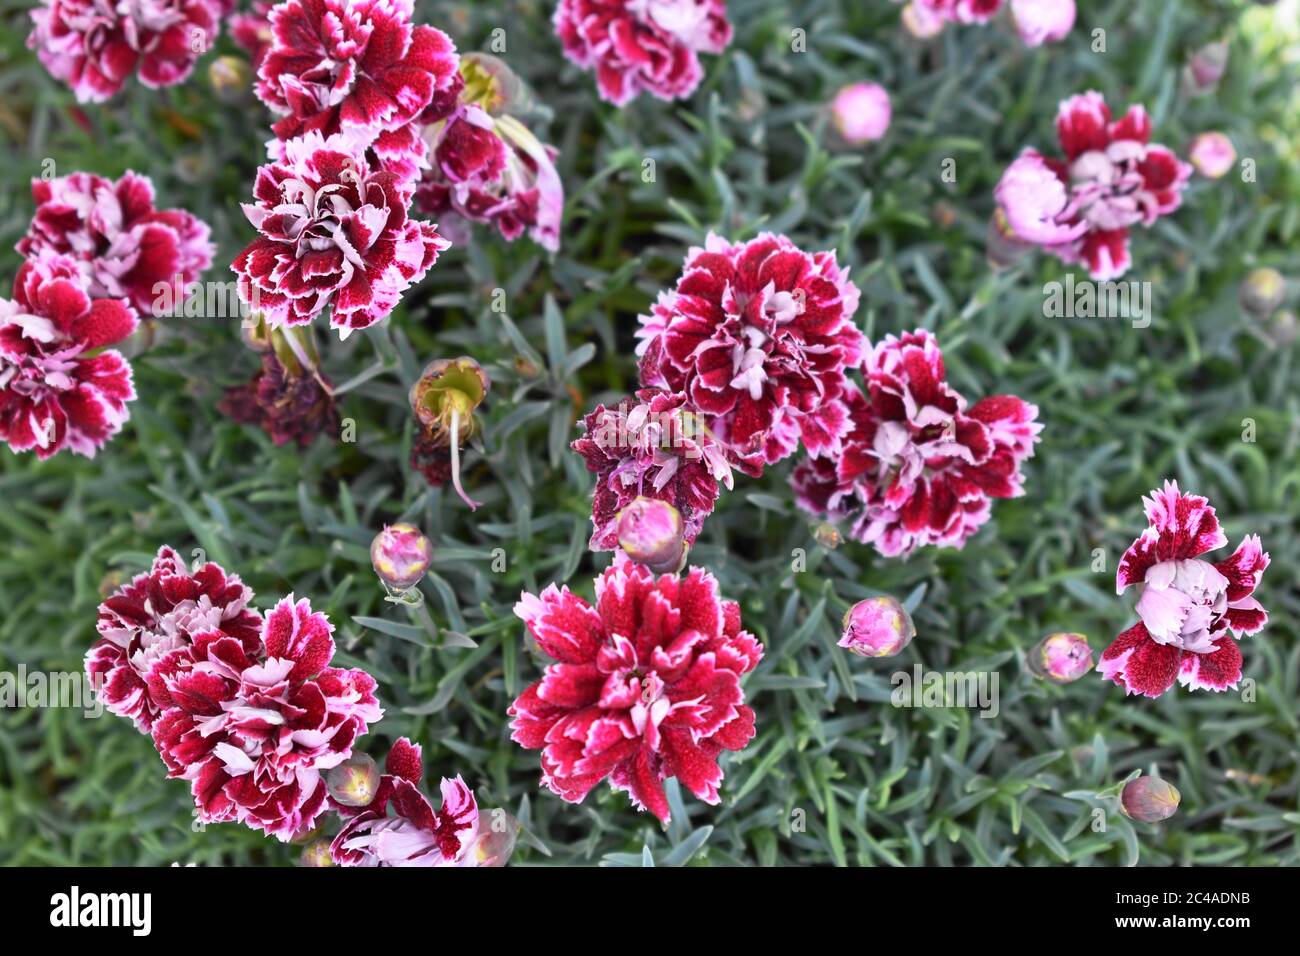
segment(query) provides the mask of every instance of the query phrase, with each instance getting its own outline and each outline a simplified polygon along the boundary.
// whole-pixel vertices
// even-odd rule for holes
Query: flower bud
[[[365,753],[355,753],[349,759],[327,771],[325,775],[325,783],[328,794],[338,803],[350,807],[361,807],[369,805],[374,799],[380,783],[380,771],[374,760]]]
[[[1179,791],[1172,785],[1157,777],[1141,776],[1127,783],[1122,790],[1120,801],[1120,808],[1124,815],[1139,822],[1154,823],[1168,819],[1177,811],[1181,797]]]
[[[332,867],[334,863],[330,851],[330,843],[326,840],[320,840],[305,847],[300,857],[299,866],[312,868],[319,867]]]
[[[1288,309],[1284,309],[1274,313],[1265,332],[1277,347],[1282,348],[1288,347],[1297,339],[1298,323],[1296,312]]]
[[[617,514],[617,529],[619,545],[630,559],[645,566],[655,573],[673,573],[680,570],[685,562],[687,549],[684,538],[683,524],[679,510],[667,501],[640,496],[635,499]]]
[[[938,35],[944,29],[944,19],[928,8],[915,2],[907,3],[902,12],[901,17],[904,28],[914,37],[918,39],[929,39]]]
[[[453,485],[458,494],[473,511],[480,505],[465,493],[460,480],[459,455],[460,445],[474,435],[477,425],[474,414],[490,389],[490,380],[478,362],[468,356],[455,359],[438,359],[429,363],[410,391],[409,398],[413,410],[427,437],[435,443],[450,447],[451,473]]]
[[[828,522],[824,522],[816,526],[813,533],[814,538],[819,545],[828,550],[835,550],[842,542],[842,534],[835,525]]]
[[[841,88],[831,103],[831,114],[836,129],[845,142],[856,146],[881,139],[885,134],[891,122],[891,107],[888,93],[881,85],[873,83],[856,83]]]
[[[1019,261],[1032,246],[1018,239],[1007,218],[1006,214],[1002,208],[998,206],[994,211],[986,231],[986,259],[993,269],[1005,269]]]
[[[1065,38],[1073,28],[1076,16],[1076,6],[1074,0],[1011,0],[1011,14],[1018,33],[1026,46],[1037,47],[1046,42],[1056,42]]]
[[[1275,269],[1264,267],[1253,270],[1239,287],[1239,301],[1243,308],[1257,317],[1267,317],[1284,302],[1286,291],[1286,282],[1283,276]]]
[[[210,63],[208,70],[209,82],[218,99],[227,103],[237,102],[247,96],[251,89],[251,73],[247,62],[240,57],[225,55],[217,58]]]
[[[415,586],[425,575],[433,557],[433,547],[431,541],[414,525],[407,523],[398,523],[384,528],[373,540],[370,547],[370,556],[374,570],[381,581],[392,591],[405,591]]]
[[[1189,152],[1189,159],[1197,171],[1208,178],[1217,179],[1227,174],[1234,166],[1236,159],[1235,149],[1230,139],[1220,132],[1207,132],[1199,135],[1193,140]]]
[[[1229,45],[1225,40],[1209,44],[1195,52],[1184,69],[1183,78],[1184,87],[1190,95],[1203,95],[1214,91],[1225,73],[1229,56]]]
[[[478,830],[466,851],[464,858],[466,865],[480,867],[504,867],[514,853],[519,827],[518,821],[504,809],[492,809],[480,813]]]
[[[915,635],[915,627],[909,614],[898,599],[889,596],[881,596],[860,601],[847,611],[843,620],[843,634],[837,645],[863,657],[887,657],[896,655],[906,648]]]
[[[1027,654],[1027,665],[1033,674],[1042,679],[1061,684],[1071,683],[1088,673],[1093,667],[1092,651],[1084,635],[1076,633],[1054,633],[1044,638]]]

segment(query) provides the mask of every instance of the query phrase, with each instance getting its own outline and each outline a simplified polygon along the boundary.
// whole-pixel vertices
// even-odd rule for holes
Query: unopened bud
[[[341,805],[351,807],[361,807],[369,805],[374,799],[380,783],[380,771],[374,760],[365,753],[356,753],[349,759],[327,771],[324,778],[327,791],[332,798]]]
[[[904,27],[912,36],[921,39],[929,39],[938,35],[944,29],[944,20],[937,14],[922,4],[915,2],[911,2],[902,10],[901,19]]]
[[[1157,777],[1141,776],[1127,783],[1122,790],[1120,802],[1121,811],[1129,818],[1140,822],[1155,823],[1167,819],[1176,813],[1182,796],[1173,785]]]
[[[467,850],[464,858],[467,865],[479,867],[504,867],[514,852],[520,824],[513,816],[501,809],[491,809],[479,815],[479,828]]]
[[[415,586],[425,576],[433,557],[433,547],[431,541],[414,525],[407,523],[398,523],[384,528],[373,540],[370,547],[370,556],[374,570],[381,581],[393,591],[405,591]]]
[[[309,868],[324,867],[332,867],[334,863],[330,851],[329,841],[321,840],[310,844],[304,848],[299,861],[300,866]]]
[[[247,62],[243,58],[228,55],[215,58],[208,67],[208,81],[219,100],[229,103],[236,102],[246,97],[251,88],[251,73]]]
[[[619,545],[625,554],[634,561],[644,565],[655,573],[673,573],[679,571],[685,562],[687,548],[684,539],[683,524],[679,510],[668,502],[643,496],[635,499],[620,511],[617,517],[617,529]]]
[[[1192,95],[1204,95],[1216,89],[1226,70],[1229,56],[1229,45],[1225,40],[1206,45],[1193,54],[1184,70],[1183,79],[1185,89]]]
[[[831,103],[831,114],[836,129],[845,142],[856,146],[881,139],[888,129],[891,119],[891,106],[888,94],[883,87],[875,83],[856,83],[841,88]]]
[[[1243,308],[1257,317],[1267,317],[1284,302],[1286,291],[1286,282],[1283,276],[1275,269],[1264,267],[1253,270],[1239,287],[1239,301]]]
[[[915,635],[915,628],[909,613],[897,599],[890,596],[881,596],[860,601],[847,611],[842,621],[843,633],[838,645],[857,655],[865,657],[887,657],[896,655],[906,648]]]
[[[816,526],[813,533],[815,541],[822,547],[828,550],[832,550],[838,547],[842,542],[842,534],[835,525],[828,522],[824,522]]]
[[[1207,132],[1199,135],[1194,139],[1189,150],[1189,158],[1192,164],[1201,175],[1214,179],[1220,178],[1232,170],[1236,160],[1236,152],[1231,140],[1221,132]]]
[[[1092,650],[1083,634],[1062,632],[1049,635],[1037,644],[1027,655],[1027,665],[1033,674],[1042,679],[1061,684],[1071,683],[1088,673],[1093,667]]]

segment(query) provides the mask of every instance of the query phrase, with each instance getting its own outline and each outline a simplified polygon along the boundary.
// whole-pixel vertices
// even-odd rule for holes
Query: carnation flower
[[[91,458],[128,418],[126,403],[136,398],[130,365],[118,351],[103,349],[128,337],[137,326],[137,317],[128,303],[113,299],[93,298],[86,291],[78,263],[70,257],[50,254],[24,262],[15,280],[12,300],[0,298],[0,438],[15,452],[33,450],[43,460],[65,448]]]
[[[146,87],[158,88],[179,84],[190,75],[198,58],[214,44],[219,30],[220,5],[214,0],[44,0],[31,13],[34,27],[26,42],[53,76],[69,85],[80,103],[105,101],[118,93],[134,71]]]
[[[1200,174],[1213,179],[1220,178],[1231,171],[1236,161],[1236,151],[1230,138],[1219,132],[1206,132],[1195,137],[1189,149],[1189,159],[1193,166]]]
[[[329,307],[331,324],[344,339],[354,330],[366,328],[390,314],[408,287],[421,279],[448,244],[430,223],[407,218],[412,185],[394,172],[372,168],[363,143],[343,133],[325,137],[314,131],[284,144],[282,159],[259,168],[254,190],[256,202],[243,205],[244,213],[260,234],[232,263],[241,297],[251,309],[260,311],[272,327],[307,324]]]
[[[229,638],[247,655],[255,652],[260,642],[261,616],[248,606],[254,593],[215,562],[206,562],[192,572],[174,549],[164,545],[159,550],[150,569],[115,591],[99,607],[97,629],[100,637],[86,655],[85,668],[108,712],[131,719],[142,733],[149,733],[161,711],[173,705],[165,676],[193,663],[193,644]]]
[[[422,135],[432,154],[432,163],[416,191],[417,206],[446,224],[445,214],[467,221],[494,224],[504,238],[512,241],[527,231],[530,237],[549,251],[558,251],[564,202],[563,185],[555,165],[557,150],[541,141],[518,119],[502,111],[510,105],[506,89],[518,82],[500,62],[482,55],[469,55],[461,61],[462,80],[455,98],[434,103],[420,118],[427,124]]]
[[[635,499],[642,496],[663,500],[675,506],[682,516],[684,539],[693,544],[724,486],[730,490],[734,482],[726,451],[682,395],[657,389],[641,389],[634,399],[625,399],[612,409],[601,405],[583,419],[584,434],[570,446],[584,457],[588,470],[598,477],[593,497],[591,549],[612,551],[618,547],[618,514]]]
[[[884,557],[905,556],[922,546],[959,547],[991,517],[991,499],[1023,495],[1022,461],[1032,456],[1039,430],[1037,407],[1011,395],[988,397],[968,408],[965,398],[946,383],[942,352],[931,333],[920,330],[897,337],[890,335],[876,345],[864,367],[869,386],[866,395],[852,388],[847,393],[849,428],[840,455],[807,459],[795,468],[792,478],[798,504],[815,515],[850,521],[849,535],[860,542],[873,544]]]
[[[1228,544],[1214,510],[1203,496],[1181,493],[1176,482],[1168,481],[1143,501],[1149,525],[1122,556],[1117,573],[1117,594],[1136,584],[1142,588],[1136,608],[1141,620],[1122,634],[1103,652],[1098,668],[1103,677],[1123,686],[1127,692],[1158,698],[1177,682],[1191,689],[1223,690],[1236,687],[1242,675],[1242,656],[1233,638],[1257,633],[1267,624],[1268,614],[1252,595],[1270,561],[1257,535],[1246,536],[1231,557],[1213,564],[1199,556]]]
[[[913,5],[929,14],[932,18],[947,22],[953,22],[965,24],[988,22],[998,13],[1002,5],[1002,0],[912,0]]]
[[[401,737],[390,752],[376,798],[360,811],[340,806],[340,812],[349,818],[331,845],[331,855],[337,864],[345,866],[403,866],[426,867],[476,865],[468,856],[468,851],[479,832],[479,812],[473,793],[459,776],[441,781],[442,807],[436,812],[418,788],[422,774],[421,748]]]
[[[851,320],[859,299],[858,289],[836,263],[834,252],[805,253],[784,236],[765,233],[750,241],[734,244],[710,233],[704,248],[691,247],[675,291],[661,296],[649,316],[641,316],[643,344],[640,371],[642,385],[682,392],[741,465],[752,475],[793,453],[800,440],[812,455],[836,454],[848,427],[845,370],[861,363],[864,339]]]
[[[725,0],[560,0],[554,16],[554,27],[562,43],[565,55],[579,67],[595,71],[600,98],[622,107],[643,91],[665,101],[690,96],[704,76],[698,53],[721,54],[732,39],[732,28],[727,18]]]
[[[90,296],[124,298],[143,316],[165,315],[166,310],[154,308],[161,301],[167,301],[177,284],[183,288],[196,281],[210,265],[215,251],[207,225],[188,212],[178,209],[156,210],[153,184],[149,178],[129,171],[115,182],[92,173],[76,172],[63,177],[31,181],[36,211],[25,237],[17,244],[17,251],[27,258],[58,252],[77,260]]]
[[[1065,38],[1073,28],[1076,15],[1075,0],[1011,0],[1010,4],[1012,16],[1018,33],[1026,46],[1037,47],[1046,42],[1056,42]]]
[[[448,89],[456,80],[458,57],[451,39],[432,26],[412,26],[413,0],[289,0],[273,8],[270,15],[273,39],[260,65],[256,95],[282,118],[273,127],[280,140],[289,140],[312,131],[327,137],[343,131],[371,147],[381,159],[422,162],[423,148],[412,121],[428,106],[436,93]]]
[[[340,422],[328,381],[318,370],[287,366],[272,349],[262,353],[262,367],[249,383],[228,389],[218,405],[219,412],[239,423],[260,428],[268,434],[276,446],[294,442],[301,448],[309,447],[322,433],[334,438],[339,434]]]
[[[525,748],[541,750],[542,784],[568,802],[579,802],[606,777],[614,789],[628,793],[634,805],[668,823],[670,813],[662,782],[672,776],[704,802],[717,805],[723,773],[716,760],[723,750],[742,750],[754,735],[754,712],[745,704],[740,678],[758,665],[763,649],[753,636],[742,630],[738,604],[720,599],[716,579],[703,569],[658,576],[621,554],[595,582],[596,606],[552,584],[539,596],[524,593],[515,609],[542,651],[557,661],[510,706],[514,740]]]
[[[247,11],[232,13],[227,19],[227,26],[232,40],[240,47],[248,53],[254,70],[258,70],[273,42],[274,36],[271,26],[270,15],[276,4],[271,0],[254,0]]]
[[[1088,92],[1060,103],[1056,130],[1065,159],[1048,158],[1029,148],[1007,169],[994,194],[1009,224],[1021,240],[1038,245],[1067,264],[1085,263],[1093,279],[1104,281],[1121,277],[1130,266],[1129,230],[1138,223],[1147,226],[1177,209],[1192,168],[1165,147],[1150,143],[1151,125],[1143,106],[1132,106],[1124,117],[1114,122],[1101,94]]]
[[[846,142],[852,145],[858,145],[881,139],[889,128],[891,117],[891,106],[887,91],[877,83],[854,83],[841,88],[831,102],[831,113],[836,129]]]
[[[153,724],[152,737],[172,777],[190,781],[199,818],[207,823],[237,821],[285,841],[311,827],[326,806],[327,790],[321,774],[351,757],[353,743],[383,714],[374,696],[375,680],[363,671],[329,667],[334,651],[333,628],[323,613],[313,612],[307,599],[295,601],[290,594],[265,616],[258,655],[250,654],[239,642],[219,633],[203,635],[192,644],[192,658],[163,677],[172,704]]]

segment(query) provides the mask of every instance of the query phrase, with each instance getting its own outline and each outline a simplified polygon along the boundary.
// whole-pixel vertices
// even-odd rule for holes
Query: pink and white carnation
[[[408,218],[413,184],[392,171],[374,168],[367,157],[365,144],[344,133],[325,137],[314,131],[284,144],[283,158],[259,168],[254,188],[255,202],[243,205],[245,215],[260,234],[232,263],[240,297],[253,309],[261,312],[272,327],[307,324],[330,307],[330,323],[345,339],[352,331],[367,328],[390,314],[408,288],[422,278],[448,244],[433,224]]]
[[[438,94],[456,83],[459,59],[451,39],[432,26],[412,24],[413,0],[288,0],[271,9],[272,42],[259,65],[256,95],[280,117],[273,129],[282,142],[316,131],[324,137],[342,132],[373,149],[381,162],[412,168],[424,164],[424,149],[415,120]]]
[[[525,748],[541,750],[542,784],[568,802],[578,803],[605,778],[615,790],[627,792],[635,806],[668,823],[671,814],[662,781],[672,776],[704,802],[716,806],[723,773],[716,760],[724,750],[742,750],[754,736],[754,712],[745,704],[740,679],[760,662],[763,647],[742,628],[738,604],[720,599],[717,582],[709,572],[694,567],[684,574],[657,575],[620,553],[595,583],[596,605],[551,584],[540,596],[524,593],[515,608],[542,652],[557,661],[509,707],[513,739]]]
[[[912,0],[912,3],[932,19],[963,24],[988,23],[1001,9],[1003,0]]]
[[[1139,224],[1147,227],[1180,207],[1182,191],[1193,170],[1167,147],[1150,143],[1151,123],[1143,107],[1133,106],[1116,122],[1100,93],[1089,92],[1061,102],[1056,128],[1064,159],[1049,158],[1029,148],[1007,168],[994,194],[1017,238],[1040,247],[1067,264],[1085,263],[1093,280],[1104,281],[1121,277],[1131,265],[1130,229]]]
[[[15,280],[12,300],[0,297],[0,438],[15,452],[34,450],[43,461],[64,448],[91,458],[122,426],[129,416],[126,403],[135,399],[131,368],[121,353],[104,347],[123,341],[137,327],[137,316],[128,303],[117,299],[95,298],[87,293],[78,261],[66,256],[49,253],[23,263]]]
[[[147,88],[161,88],[181,83],[190,75],[198,58],[209,50],[218,37],[221,5],[215,0],[43,0],[31,13],[34,27],[26,42],[53,76],[69,85],[80,103],[102,102],[117,94],[133,72]]]
[[[834,252],[805,253],[784,236],[764,233],[750,241],[733,244],[710,233],[703,248],[691,247],[675,291],[660,296],[649,315],[641,316],[641,385],[683,392],[745,471],[753,474],[793,453],[800,442],[813,455],[837,455],[849,428],[845,371],[861,364],[865,340],[851,320],[859,302],[859,290],[837,264]]]
[[[17,251],[28,259],[52,253],[67,255],[76,260],[91,298],[125,298],[142,316],[162,316],[168,311],[158,304],[172,302],[172,289],[193,284],[211,264],[215,250],[207,225],[184,209],[155,209],[154,186],[149,178],[129,171],[115,181],[90,173],[76,172],[49,180],[33,179],[31,192],[37,208],[26,235],[17,244]]]
[[[584,69],[595,71],[600,98],[622,107],[644,91],[664,101],[688,97],[702,81],[704,73],[699,53],[721,54],[732,40],[732,28],[727,16],[725,0],[560,0],[554,16],[554,26],[567,58]]]
[[[730,491],[734,482],[726,451],[690,406],[684,394],[645,388],[611,408],[601,405],[585,417],[582,425],[585,433],[570,446],[582,456],[589,471],[598,476],[592,502],[593,533],[589,544],[594,551],[618,549],[618,514],[635,499],[642,496],[665,500],[680,512],[685,543],[693,544],[724,486]]]
[[[1073,28],[1076,16],[1076,0],[1010,0],[1011,14],[1019,36],[1027,46],[1036,47],[1048,42],[1057,42],[1065,38]]]
[[[249,55],[254,71],[258,70],[274,40],[270,19],[271,10],[277,5],[271,0],[253,0],[246,11],[232,12],[227,18],[227,27],[232,41]]]
[[[421,747],[401,737],[391,750],[373,802],[362,808],[335,806],[346,822],[331,844],[331,857],[340,866],[394,866],[431,867],[475,865],[468,852],[479,830],[479,812],[474,795],[460,776],[441,779],[442,807],[436,811],[418,788],[422,775]]]
[[[849,522],[849,537],[872,545],[885,557],[906,556],[922,546],[961,547],[990,517],[992,499],[1023,496],[1022,462],[1031,456],[1041,428],[1035,406],[1009,394],[986,398],[972,405],[945,381],[944,360],[937,341],[929,331],[920,330],[879,341],[863,366],[868,386],[865,394],[854,388],[846,392],[849,426],[840,454],[806,459],[795,468],[792,478],[798,504],[815,515]]]
[[[351,757],[353,743],[384,715],[374,695],[375,680],[363,670],[329,667],[335,649],[330,622],[305,599],[296,601],[290,594],[264,617],[258,654],[250,654],[241,642],[218,632],[202,635],[192,642],[190,660],[182,660],[163,678],[170,704],[153,724],[152,737],[171,777],[190,781],[198,817],[205,822],[239,822],[285,841],[310,828],[327,805],[327,790],[321,774]]]
[[[475,103],[460,103],[446,117],[424,116],[431,121],[423,134],[432,151],[432,167],[423,176],[415,195],[418,207],[451,229],[458,219],[495,225],[505,239],[513,241],[525,232],[547,251],[558,252],[564,203],[563,185],[555,164],[557,150],[542,142],[516,118],[508,115],[493,115]]]
[[[1204,497],[1182,493],[1176,482],[1168,481],[1143,501],[1149,526],[1123,554],[1117,572],[1117,594],[1135,585],[1141,589],[1136,609],[1142,620],[1123,633],[1103,652],[1098,667],[1101,676],[1123,686],[1128,694],[1160,697],[1177,682],[1187,688],[1220,691],[1236,687],[1242,675],[1242,656],[1234,638],[1258,633],[1267,623],[1267,612],[1253,595],[1270,560],[1257,535],[1247,535],[1232,555],[1214,564],[1200,556],[1228,544],[1214,509]]]
[[[158,552],[149,571],[135,576],[131,582],[118,589],[99,606],[97,629],[100,636],[85,657],[86,674],[109,712],[132,720],[139,731],[149,733],[161,711],[173,705],[165,677],[192,663],[194,642],[230,638],[247,654],[255,653],[260,643],[261,615],[249,607],[253,592],[219,565],[209,561],[192,571],[174,549],[164,545]]]

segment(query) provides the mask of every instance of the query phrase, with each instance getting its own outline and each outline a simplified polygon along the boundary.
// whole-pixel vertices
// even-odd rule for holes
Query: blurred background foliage
[[[1236,302],[1248,270],[1269,264],[1300,280],[1300,18],[1295,0],[1272,6],[1223,0],[1080,0],[1079,24],[1065,43],[1028,51],[1006,24],[952,29],[925,45],[907,37],[893,2],[729,0],[737,38],[691,101],[669,105],[643,97],[621,112],[597,101],[592,78],[564,62],[543,1],[425,2],[417,11],[467,50],[485,49],[494,29],[506,30],[506,62],[533,87],[569,193],[560,255],[479,231],[472,246],[453,248],[383,327],[341,343],[322,334],[326,374],[342,386],[356,441],[295,451],[218,416],[217,398],[256,369],[232,319],[174,319],[134,362],[139,396],[126,429],[93,462],[64,454],[44,463],[0,449],[0,669],[79,670],[103,589],[143,568],[160,544],[202,549],[253,586],[263,609],[288,591],[307,596],[337,624],[341,660],[376,674],[387,715],[363,744],[379,760],[399,734],[424,743],[427,775],[463,773],[484,806],[506,806],[525,824],[518,864],[1295,864],[1300,648],[1296,642],[1300,412],[1293,317],[1250,318]],[[1010,391],[1038,404],[1046,427],[1022,498],[997,504],[992,522],[965,547],[886,562],[864,546],[818,547],[787,486],[789,463],[724,495],[692,557],[717,575],[768,653],[746,688],[759,717],[757,739],[726,761],[721,806],[711,809],[670,785],[675,820],[666,831],[603,787],[575,807],[538,788],[538,756],[510,743],[504,709],[541,666],[511,609],[520,592],[563,581],[584,595],[609,556],[587,553],[590,479],[567,446],[580,413],[635,388],[635,319],[676,276],[686,250],[712,229],[738,240],[765,228],[786,232],[807,249],[835,248],[864,292],[858,321],[871,338],[923,326],[939,334],[953,383],[970,398]],[[1117,108],[1145,102],[1161,142],[1184,152],[1195,133],[1221,129],[1257,167],[1257,181],[1193,179],[1182,209],[1135,237],[1133,278],[1153,282],[1154,321],[1141,330],[1120,319],[1045,319],[1042,284],[1063,277],[1057,262],[1035,256],[995,272],[983,255],[993,185],[1023,145],[1051,146],[1057,101],[1091,88]],[[81,110],[24,47],[29,2],[0,0],[0,275],[7,286],[32,209],[27,182],[52,158],[58,171],[150,174],[163,206],[184,206],[211,223],[220,249],[212,280],[252,235],[239,210],[269,135],[267,114],[249,95],[223,102],[208,79],[209,53],[187,85],[155,93],[134,85],[108,105]],[[1144,525],[1139,497],[1167,477],[1212,499],[1232,540],[1257,531],[1274,558],[1259,594],[1273,616],[1266,632],[1242,644],[1255,699],[1175,690],[1158,701],[1129,698],[1094,674],[1065,688],[1034,681],[1023,653],[1050,631],[1083,631],[1097,653],[1134,619],[1131,596],[1114,596],[1114,563]],[[232,824],[194,829],[186,784],[167,780],[149,741],[119,719],[86,720],[76,709],[0,710],[0,861],[12,864],[290,864],[299,852]],[[412,430],[405,391],[429,358],[474,355],[493,377],[481,437],[467,455],[469,491],[487,505],[474,514],[406,469]],[[366,555],[372,534],[399,517],[418,522],[439,547],[424,618],[384,602]],[[855,600],[886,591],[909,601],[919,636],[900,659],[861,661],[835,647],[840,615]],[[996,671],[1000,712],[890,707],[890,674],[919,663],[929,670]],[[844,82],[881,81],[893,95],[894,123],[884,142],[855,152],[833,149],[822,105]],[[1183,792],[1180,813],[1161,826],[1133,825],[1114,812],[1114,786],[1136,771],[1160,773]],[[1192,51],[1228,39],[1231,62],[1215,94],[1188,97],[1179,76]],[[806,30],[806,53],[791,52],[792,29]],[[505,289],[506,314],[491,311],[494,289]],[[956,160],[956,182],[940,179],[943,160]]]

